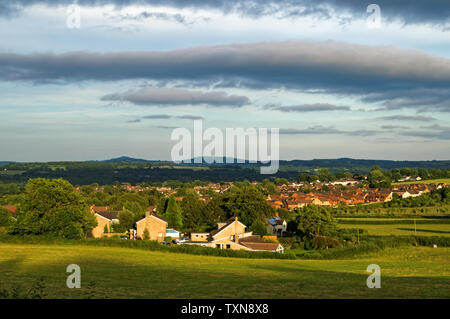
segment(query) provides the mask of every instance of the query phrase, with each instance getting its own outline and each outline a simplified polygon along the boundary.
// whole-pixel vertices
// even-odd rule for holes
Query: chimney
[[[148,209],[145,214],[145,218],[148,218],[150,215],[150,209]]]
[[[275,217],[279,217],[279,214],[277,210],[275,213]]]

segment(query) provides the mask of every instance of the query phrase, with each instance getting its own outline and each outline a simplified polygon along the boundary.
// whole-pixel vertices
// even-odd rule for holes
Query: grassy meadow
[[[442,178],[440,179],[434,179],[415,181],[408,181],[392,183],[392,185],[407,184],[437,184],[441,183],[450,184],[450,178]]]
[[[397,219],[389,218],[391,219],[377,218],[361,218],[355,219],[351,218],[339,219],[344,222],[349,220],[356,223],[348,224],[339,223],[339,228],[357,228],[367,230],[369,235],[382,236],[396,235],[405,236],[450,236],[450,223],[446,220],[419,218],[415,219],[417,225],[414,225],[414,219],[409,218]],[[428,223],[430,222],[436,222],[436,224]],[[408,224],[404,222],[408,220]]]
[[[46,298],[264,298],[450,298],[450,248],[407,247],[387,249],[380,253],[369,253],[355,260],[292,260],[244,259],[188,255],[113,247],[100,247],[29,244],[12,244],[0,243],[0,289],[27,289],[42,276]],[[66,266],[75,263],[81,267],[81,289],[67,289],[66,284]],[[368,265],[374,263],[381,266],[381,289],[369,289],[366,285],[367,276],[366,269]]]

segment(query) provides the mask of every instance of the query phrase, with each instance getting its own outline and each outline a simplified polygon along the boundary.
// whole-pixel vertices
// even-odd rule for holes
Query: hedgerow
[[[168,246],[162,245],[155,241],[131,240],[124,240],[113,238],[104,238],[75,240],[65,239],[49,236],[35,236],[31,235],[23,236],[13,236],[4,234],[0,234],[0,242],[5,242],[29,244],[46,244],[69,245],[81,245],[92,246],[113,247],[130,248],[154,251],[160,251],[176,253],[181,253],[197,255],[224,257],[246,258],[257,259],[295,259],[295,255],[289,252],[283,254],[271,252],[255,252],[240,250],[229,250],[189,245],[172,245]]]

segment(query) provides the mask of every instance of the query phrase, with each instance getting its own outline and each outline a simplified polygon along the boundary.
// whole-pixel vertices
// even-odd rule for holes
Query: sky
[[[450,2],[446,0],[417,1],[395,0],[260,0],[99,0],[93,1],[7,0],[0,3],[0,161],[23,161],[100,160],[122,156],[159,160],[171,160],[171,149],[176,142],[170,139],[173,129],[182,127],[192,130],[194,120],[203,120],[203,128],[280,128],[280,159],[350,158],[405,160],[450,160]]]

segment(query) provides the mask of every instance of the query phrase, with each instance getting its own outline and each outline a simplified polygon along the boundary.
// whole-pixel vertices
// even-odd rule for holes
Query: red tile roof
[[[7,210],[8,210],[14,217],[17,209],[16,206],[10,206],[6,205],[8,206],[3,206],[1,207]]]
[[[109,206],[98,206],[92,205],[91,208],[95,213],[106,212],[109,210]]]

